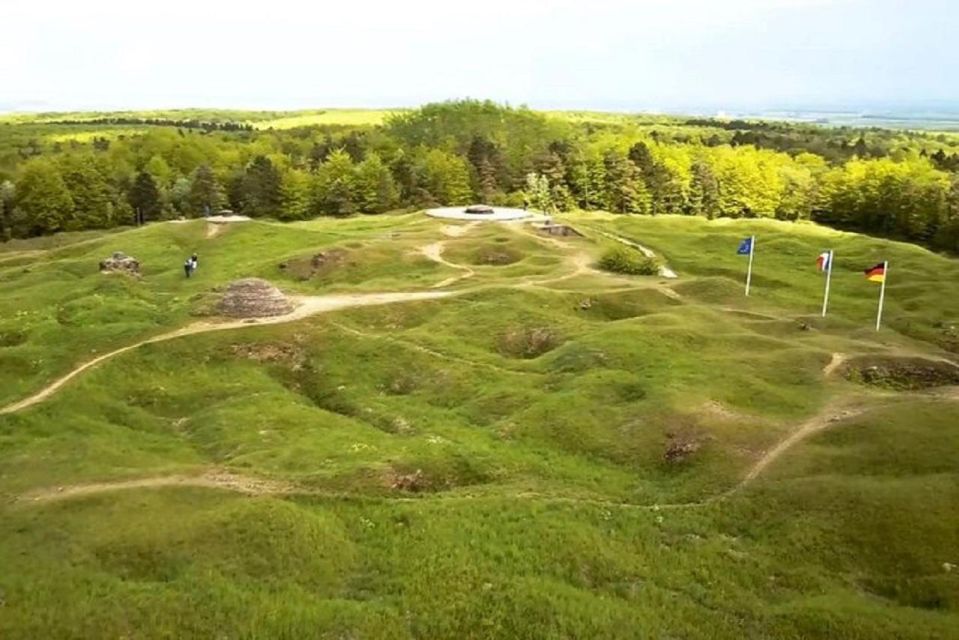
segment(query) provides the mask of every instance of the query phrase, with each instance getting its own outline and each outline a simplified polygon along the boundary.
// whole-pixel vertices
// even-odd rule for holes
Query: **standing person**
[[[197,269],[198,263],[198,257],[196,253],[193,253],[190,259],[191,265],[191,271],[195,271]]]
[[[186,278],[190,278],[193,268],[193,264],[191,259],[187,259],[183,265]]]

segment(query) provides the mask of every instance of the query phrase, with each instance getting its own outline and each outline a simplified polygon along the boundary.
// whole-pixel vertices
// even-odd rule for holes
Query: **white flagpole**
[[[834,253],[831,249],[829,252],[824,295],[822,310],[822,317],[826,317],[830,287],[831,275],[834,257]]]
[[[745,294],[748,298],[749,294],[751,281],[751,274],[753,262],[753,257],[755,245],[755,236],[751,236],[750,243],[750,250],[745,290]]]
[[[888,277],[888,261],[884,261],[884,273],[881,285],[880,295],[878,309],[877,313],[876,330],[880,331],[882,313],[884,300],[884,296],[886,285],[886,280]]]

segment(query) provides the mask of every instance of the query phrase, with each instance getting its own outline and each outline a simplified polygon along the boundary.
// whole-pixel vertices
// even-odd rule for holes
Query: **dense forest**
[[[196,217],[228,209],[245,215],[286,220],[468,203],[476,201],[549,210],[602,209],[625,214],[677,214],[716,217],[772,217],[788,220],[813,220],[833,226],[915,241],[939,249],[959,252],[959,138],[945,134],[826,127],[757,121],[551,114],[469,100],[436,104],[392,114],[381,124],[303,126],[284,130],[254,129],[247,122],[133,116],[0,122],[0,238],[5,239],[179,217]]]

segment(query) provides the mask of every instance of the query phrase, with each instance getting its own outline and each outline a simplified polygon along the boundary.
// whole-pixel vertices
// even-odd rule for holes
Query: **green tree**
[[[699,159],[692,164],[692,175],[687,212],[692,215],[700,215],[712,219],[720,215],[719,202],[719,184],[709,165],[706,161]]]
[[[281,220],[288,220],[307,219],[310,214],[309,200],[311,183],[311,175],[301,170],[292,170],[285,173],[282,178],[282,205],[281,210],[277,217]]]
[[[647,214],[652,211],[652,200],[636,165],[616,150],[607,150],[603,160],[607,183],[606,192],[607,196],[606,207],[611,211],[621,213],[632,213]]]
[[[457,156],[438,149],[430,149],[423,156],[416,168],[417,178],[417,184],[429,194],[438,203],[446,205],[454,205],[467,204],[471,201],[473,196],[470,184],[469,171],[464,160]]]
[[[19,170],[15,188],[13,226],[18,235],[28,236],[52,233],[66,229],[72,221],[74,205],[71,195],[58,169],[54,163],[44,158],[35,158],[24,163]]]
[[[196,168],[192,175],[189,192],[187,196],[188,209],[192,215],[205,215],[217,213],[225,204],[225,198],[223,190],[210,164],[202,164]]]
[[[311,197],[310,208],[315,215],[332,215],[337,216],[348,215],[357,211],[356,196],[356,181],[355,168],[351,156],[342,149],[337,149],[330,153],[326,160],[319,168],[315,179]]]
[[[270,216],[279,214],[282,204],[282,180],[279,172],[269,158],[264,155],[257,155],[247,166],[242,174],[238,176],[234,183],[231,196],[234,205],[241,213],[254,217]]]
[[[106,177],[99,169],[99,163],[93,154],[64,155],[60,163],[60,171],[74,204],[74,213],[68,227],[77,229],[100,228],[107,228],[116,224],[112,189]]]
[[[391,172],[376,153],[369,153],[365,159],[356,166],[356,197],[359,210],[368,213],[381,213],[394,207],[397,202],[397,189]]]
[[[145,171],[139,171],[128,193],[128,201],[133,210],[142,220],[147,221],[158,219],[162,210],[161,195],[154,179],[151,174]]]
[[[553,211],[552,195],[549,181],[547,177],[541,174],[532,172],[527,174],[526,179],[526,190],[525,188],[526,199],[530,206],[536,210],[549,213]]]
[[[9,180],[0,181],[0,241],[5,241],[11,239],[13,235],[13,212],[15,196],[15,186],[13,182]]]

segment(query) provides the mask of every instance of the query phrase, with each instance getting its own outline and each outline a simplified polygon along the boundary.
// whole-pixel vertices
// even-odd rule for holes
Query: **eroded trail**
[[[46,400],[77,376],[107,360],[142,346],[202,333],[292,322],[318,314],[350,308],[443,298],[456,294],[446,291],[425,291],[360,294],[337,294],[325,296],[303,296],[290,298],[298,305],[293,311],[284,315],[262,318],[233,320],[221,322],[198,322],[173,331],[142,340],[101,355],[79,366],[27,398],[0,408],[0,415],[11,414],[28,408]]]
[[[442,265],[461,271],[460,275],[450,277],[432,286],[432,290],[446,287],[460,280],[475,276],[475,271],[469,267],[451,262],[447,260],[443,257],[443,252],[445,248],[445,241],[439,241],[424,246],[420,248],[420,252],[426,257],[431,260]]]

